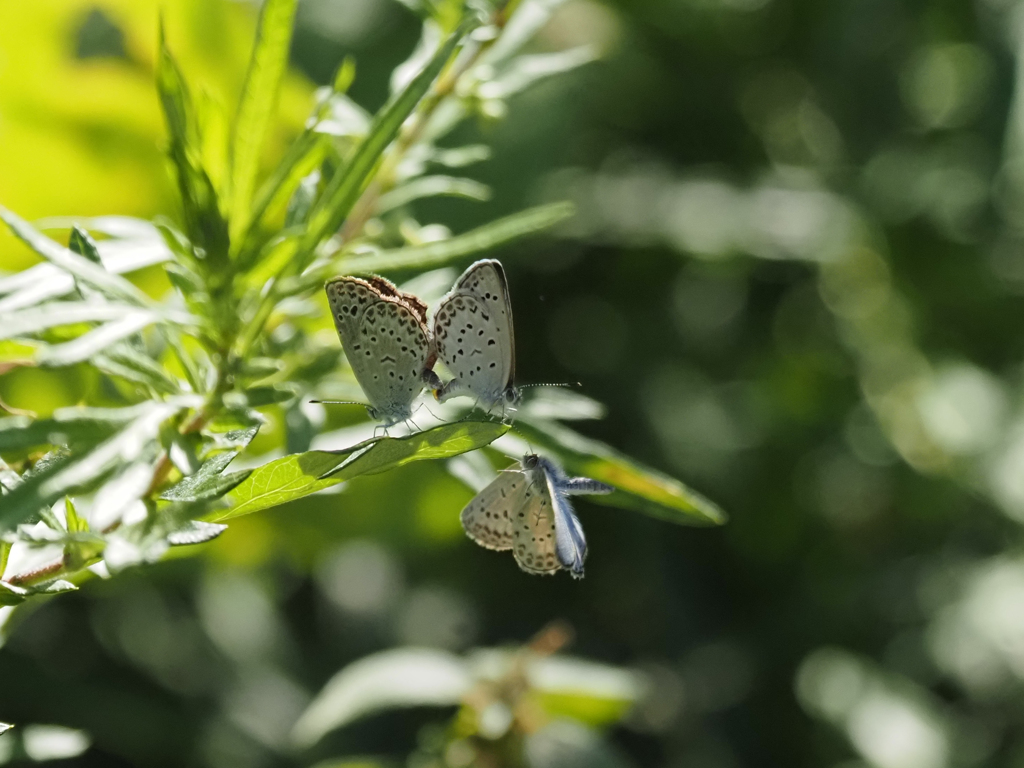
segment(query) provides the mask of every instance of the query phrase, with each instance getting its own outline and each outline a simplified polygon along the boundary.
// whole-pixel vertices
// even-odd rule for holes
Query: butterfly
[[[492,550],[511,550],[520,568],[528,573],[548,575],[563,569],[568,570],[574,578],[582,578],[587,546],[582,527],[571,506],[569,496],[583,494],[606,494],[614,491],[612,487],[588,478],[567,476],[553,461],[535,454],[527,454],[519,461],[519,467],[506,470],[475,496],[461,512],[460,518],[467,535],[479,545]]]
[[[414,295],[399,291],[392,283],[381,277],[361,278],[342,276],[329,280],[325,286],[332,316],[344,350],[354,374],[369,402],[367,410],[371,418],[382,421],[386,427],[408,420],[412,414],[411,404],[426,385],[436,388],[441,384],[432,370],[436,355],[426,324],[426,305]]]
[[[515,371],[515,349],[512,312],[504,269],[498,260],[484,259],[474,263],[463,273],[439,305],[433,321],[433,333],[438,356],[455,377],[434,391],[435,396],[441,403],[454,396],[472,396],[488,411],[497,404],[512,405],[519,401],[520,393],[513,383]]]

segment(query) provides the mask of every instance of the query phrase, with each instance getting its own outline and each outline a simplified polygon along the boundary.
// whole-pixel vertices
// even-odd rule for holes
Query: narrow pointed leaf
[[[34,586],[31,590],[31,594],[58,594],[68,592],[77,591],[78,587],[69,581],[61,579],[57,579],[38,586]]]
[[[419,199],[438,196],[460,197],[473,200],[484,201],[490,199],[491,191],[488,186],[472,179],[462,178],[443,175],[433,175],[415,179],[381,196],[378,201],[376,211],[380,213],[405,205]]]
[[[193,545],[207,542],[217,537],[226,530],[228,526],[200,521],[189,521],[186,525],[171,533],[167,537],[168,543],[173,546]]]
[[[249,478],[227,496],[233,503],[232,508],[214,513],[207,519],[215,521],[224,520],[271,507],[300,498],[361,475],[379,473],[419,460],[448,458],[488,445],[510,429],[507,425],[491,422],[464,421],[454,424],[448,424],[400,438],[381,437],[370,440],[345,450],[335,452],[315,451],[292,455],[271,462],[255,470]]]
[[[102,266],[102,261],[98,246],[91,236],[78,224],[74,224],[69,241],[69,249],[95,263]]]
[[[205,462],[195,474],[185,478],[164,492],[160,497],[166,500],[187,502],[204,501],[219,498],[245,480],[252,472],[245,471],[223,474],[224,470],[237,454],[233,452],[226,452],[217,455]]]
[[[331,731],[366,715],[385,709],[421,706],[448,706],[458,704],[474,684],[471,667],[463,658],[447,652],[433,649],[405,648],[385,651],[357,660],[335,675],[323,688],[296,723],[292,736],[297,747],[310,747]]]
[[[46,445],[56,445],[79,449],[95,445],[111,436],[143,413],[143,406],[117,409],[85,408],[72,408],[58,409],[50,419],[33,419],[23,416],[0,418],[0,451],[16,451]]]
[[[570,474],[588,477],[613,486],[616,490],[612,495],[587,497],[596,503],[627,508],[678,524],[704,526],[722,524],[728,518],[720,507],[675,479],[622,455],[604,443],[583,436],[555,422],[519,419],[516,424],[517,429],[530,444],[557,457]]]
[[[376,254],[347,257],[342,262],[342,269],[347,273],[353,274],[408,269],[430,268],[485,252],[546,229],[572,216],[575,209],[571,203],[562,202],[536,207],[514,214],[447,240],[421,246],[388,250]]]
[[[521,56],[514,60],[506,71],[497,79],[481,84],[479,88],[479,95],[486,99],[505,99],[526,89],[541,79],[566,72],[596,60],[598,52],[589,45],[584,45],[569,50],[550,53]]]
[[[139,311],[137,306],[121,304],[94,302],[53,302],[6,314],[0,324],[0,340],[38,333],[51,328],[85,322],[103,322],[120,320]]]
[[[151,358],[136,349],[128,343],[122,343],[109,348],[103,353],[94,357],[92,361],[97,368],[105,373],[149,386],[158,393],[168,395],[180,393],[182,388],[180,383],[167,373],[165,369]]]
[[[30,594],[28,590],[2,581],[0,581],[0,606],[10,606],[17,605],[25,601]]]
[[[137,310],[119,319],[106,323],[69,342],[42,348],[37,358],[40,365],[56,367],[74,364],[88,359],[114,344],[140,331],[157,320],[158,316],[155,312]]]
[[[70,497],[65,499],[65,515],[67,523],[67,530],[69,534],[83,533],[87,533],[89,529],[88,522],[77,514],[77,510],[73,501]]]
[[[231,225],[233,234],[238,235],[246,223],[262,150],[287,66],[297,0],[266,0],[261,10],[257,35],[235,123],[231,172]]]
[[[327,186],[319,204],[310,216],[310,228],[302,250],[308,253],[339,228],[360,196],[370,175],[384,151],[397,135],[403,123],[427,93],[435,79],[447,63],[467,29],[462,27],[448,37],[421,72],[376,115],[367,135],[357,148],[348,164],[340,169]]]
[[[201,402],[198,398],[179,398],[173,401],[146,403],[137,417],[119,432],[90,450],[78,456],[62,456],[49,463],[40,471],[24,478],[22,483],[4,497],[0,510],[0,532],[11,530],[37,512],[42,507],[51,505],[63,496],[91,489],[120,467],[132,463],[153,444],[163,423],[184,408],[198,406]]]
[[[211,273],[221,270],[227,257],[228,241],[227,224],[220,212],[217,193],[209,176],[201,165],[202,143],[199,136],[193,104],[183,75],[168,48],[161,25],[157,71],[157,87],[169,134],[168,152],[174,167],[189,239],[204,250]]]
[[[101,266],[63,246],[42,234],[25,221],[12,212],[0,205],[0,217],[13,233],[39,255],[62,270],[107,295],[119,298],[139,306],[150,305],[149,299],[127,280],[109,272]],[[73,287],[73,281],[69,281],[68,290]]]
[[[249,230],[254,230],[267,212],[291,196],[304,178],[316,169],[323,160],[329,148],[329,137],[308,128],[295,139],[286,151],[284,156],[260,188],[253,204]],[[251,232],[241,242],[245,243],[251,236]],[[247,242],[245,248],[252,247]]]

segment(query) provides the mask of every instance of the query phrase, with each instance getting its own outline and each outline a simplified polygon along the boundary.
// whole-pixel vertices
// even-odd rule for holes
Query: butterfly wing
[[[556,549],[556,536],[554,504],[547,483],[543,480],[543,476],[533,470],[525,473],[529,481],[521,506],[514,518],[513,552],[518,565],[525,572],[537,575],[550,575],[555,573],[561,568]]]
[[[327,283],[326,289],[336,327],[350,365],[371,406],[385,423],[396,423],[411,416],[411,403],[424,387],[424,373],[433,364],[434,354],[427,330],[416,308],[410,306],[398,296],[384,293],[374,283],[351,277],[340,277]]]
[[[448,296],[440,304],[434,319],[434,332],[438,355],[455,377],[438,395],[440,401],[459,394],[470,394],[489,407],[501,401],[514,381],[515,355],[514,329],[505,273],[499,261],[487,259],[476,262],[463,273]]]
[[[460,517],[463,526],[468,536],[479,545],[492,550],[507,550],[513,547],[514,523],[515,516],[523,505],[529,481],[525,474],[517,470],[511,470],[500,473],[497,478],[476,495],[463,510]]]
[[[612,491],[610,487],[587,478],[570,478],[553,462],[535,454],[526,454],[521,462],[524,469],[535,479],[535,484],[543,486],[552,506],[552,523],[554,531],[554,547],[558,562],[576,578],[582,578],[584,570],[583,566],[587,553],[587,546],[582,526],[575,514],[569,500],[569,494],[586,492],[603,493]]]
[[[557,556],[561,565],[571,573],[574,578],[582,578],[584,570],[583,566],[587,553],[587,546],[581,523],[575,515],[567,495],[556,491],[552,493],[554,509],[555,547]]]

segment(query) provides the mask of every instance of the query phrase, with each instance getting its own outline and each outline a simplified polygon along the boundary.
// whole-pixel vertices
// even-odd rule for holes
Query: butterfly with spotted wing
[[[459,516],[468,536],[483,547],[495,550],[511,550],[520,568],[528,573],[550,575],[562,569],[568,570],[574,578],[582,578],[587,546],[582,527],[571,506],[569,497],[573,495],[612,493],[613,488],[590,478],[569,477],[552,461],[535,454],[527,454],[519,461],[519,467],[506,470],[473,498]]]
[[[441,403],[455,396],[471,396],[487,411],[500,404],[504,407],[517,403],[520,398],[519,390],[514,386],[515,366],[515,348],[512,311],[504,269],[498,260],[484,259],[473,263],[461,276],[439,305],[433,321],[433,331],[438,357],[455,377],[434,391],[435,396]]]
[[[434,389],[441,384],[432,370],[436,353],[426,325],[426,305],[414,295],[400,291],[390,282],[380,277],[361,278],[342,276],[329,280],[325,286],[331,313],[345,353],[354,374],[369,402],[367,410],[371,418],[382,421],[385,428],[407,420],[412,416],[412,403],[426,385]]]

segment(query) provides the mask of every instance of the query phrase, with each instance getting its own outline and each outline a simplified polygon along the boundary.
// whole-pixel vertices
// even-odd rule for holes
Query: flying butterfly
[[[467,535],[478,544],[492,550],[511,550],[520,568],[530,574],[551,575],[562,569],[568,570],[574,578],[582,578],[587,546],[582,527],[571,506],[569,496],[583,494],[607,494],[614,490],[609,486],[588,478],[567,476],[553,461],[535,454],[527,454],[519,461],[519,467],[506,470],[475,496],[461,513],[460,518]]]
[[[484,409],[489,410],[496,405],[514,405],[520,398],[519,390],[514,386],[515,364],[515,348],[512,312],[504,269],[498,260],[484,259],[474,263],[463,273],[439,305],[433,321],[433,331],[438,357],[453,374],[453,379],[435,390],[434,395],[441,402],[456,396],[472,396]]]
[[[359,278],[341,275],[328,281],[325,287],[333,319],[349,364],[369,402],[367,410],[371,418],[382,421],[386,427],[408,420],[412,414],[411,404],[426,385],[436,387],[441,384],[432,370],[436,355],[426,324],[426,305],[414,295],[399,291],[393,284],[381,277]]]

